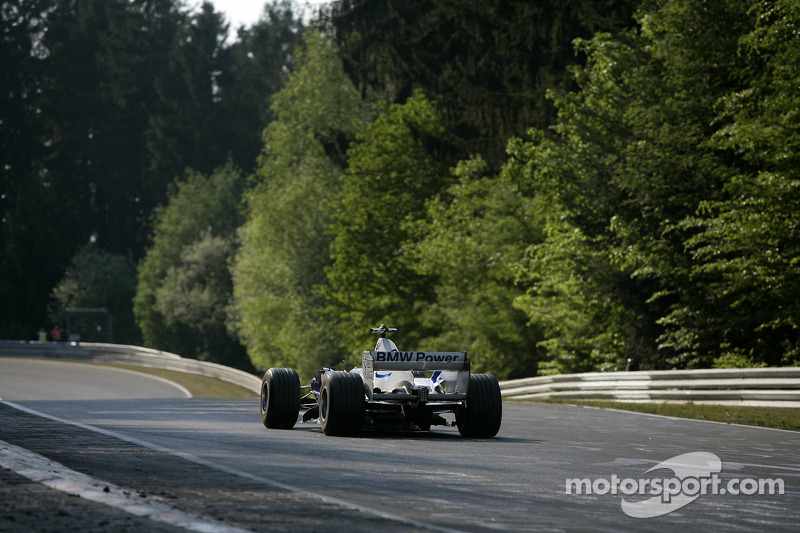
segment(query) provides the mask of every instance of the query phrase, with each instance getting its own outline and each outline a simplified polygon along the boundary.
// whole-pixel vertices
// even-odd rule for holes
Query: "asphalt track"
[[[357,438],[324,437],[316,424],[298,424],[294,430],[268,430],[260,424],[257,400],[164,398],[145,399],[23,400],[0,403],[0,457],[6,460],[0,481],[0,531],[62,531],[70,529],[85,531],[224,531],[227,526],[249,531],[406,531],[417,530],[450,531],[796,531],[800,518],[800,437],[798,433],[693,421],[571,406],[505,402],[502,430],[494,440],[464,440],[454,428],[435,428],[431,433],[406,435],[366,433]],[[642,501],[647,496],[611,494],[566,494],[566,479],[633,480],[655,476],[647,470],[673,457],[698,452],[714,454],[722,460],[720,476],[723,486],[744,480],[779,479],[784,483],[784,494],[704,494],[677,510],[653,518],[632,518],[622,511],[621,501]],[[29,474],[36,469],[26,452],[59,463],[42,470],[78,472],[111,495],[122,494],[134,503],[155,502],[157,511],[137,515],[124,507],[91,500],[88,493],[71,496],[26,477],[19,464],[25,458]],[[19,503],[20,492],[30,497]]]
[[[184,398],[192,396],[185,388],[175,383],[159,377],[133,371],[104,366],[34,359],[10,358],[0,358],[0,399],[13,401],[18,400],[128,399],[143,398]]]

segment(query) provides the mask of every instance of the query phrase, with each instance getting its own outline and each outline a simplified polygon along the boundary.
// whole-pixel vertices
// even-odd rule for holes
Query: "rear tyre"
[[[339,371],[331,371],[325,373],[322,378],[319,400],[319,418],[322,430],[325,435],[348,436],[355,435],[361,431],[364,421],[364,409],[365,396],[362,377],[358,374]]]
[[[502,398],[499,384],[493,374],[474,374],[470,376],[465,407],[456,413],[456,423],[461,436],[469,438],[492,438],[497,434],[500,428],[502,419]]]
[[[261,394],[261,404],[260,408],[262,421],[265,427],[273,429],[292,429],[298,419],[300,399],[300,385],[298,375],[294,369],[280,368],[271,368],[265,374],[262,381]]]

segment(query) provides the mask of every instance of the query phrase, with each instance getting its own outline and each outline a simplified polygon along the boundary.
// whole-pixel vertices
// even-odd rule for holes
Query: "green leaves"
[[[372,324],[387,323],[406,332],[405,342],[416,343],[426,332],[418,314],[433,301],[432,278],[416,271],[411,253],[417,235],[415,223],[425,217],[425,204],[451,182],[448,167],[454,160],[446,123],[439,114],[434,104],[418,93],[404,104],[391,106],[366,128],[349,152],[348,168],[342,178],[343,188],[330,230],[334,237],[332,244],[332,264],[327,271],[328,288],[325,293],[329,300],[327,312],[341,320],[340,337],[350,346],[364,344],[364,334]]]
[[[232,286],[227,262],[234,252],[233,239],[215,236],[208,230],[196,242],[183,247],[179,264],[169,268],[161,284],[155,291],[155,308],[164,318],[168,325],[183,324],[199,336],[204,336],[211,330],[225,326],[228,318],[227,314],[232,292]]]
[[[6,304],[0,312],[0,328],[5,338],[21,338],[44,322],[48,296],[73,257],[91,239],[103,250],[139,261],[145,254],[156,210],[167,201],[169,185],[189,167],[208,175],[231,158],[240,168],[251,169],[261,147],[260,134],[267,122],[266,104],[293,66],[294,47],[303,26],[289,0],[276,0],[265,6],[263,19],[228,46],[228,28],[210,2],[190,4],[181,0],[14,0],[3,3],[0,21],[3,37],[1,48],[0,116],[0,182],[0,232],[5,254],[0,261],[0,296]]]
[[[796,1],[647,1],[631,19],[636,2],[606,1],[335,3],[294,54],[301,27],[286,0],[269,4],[263,21],[227,48],[220,18],[208,5],[191,17],[170,9],[171,2],[111,2],[101,11],[97,0],[81,0],[74,10],[47,10],[47,26],[20,5],[7,16],[12,64],[33,68],[16,79],[8,68],[6,100],[18,114],[8,118],[7,142],[38,142],[3,168],[14,179],[2,196],[4,238],[10,238],[2,268],[19,280],[29,253],[67,236],[69,250],[96,234],[101,244],[136,258],[142,228],[161,197],[152,244],[140,264],[135,313],[147,343],[196,357],[244,359],[228,328],[235,329],[256,367],[292,366],[307,376],[314,368],[352,363],[371,340],[366,329],[382,322],[398,327],[408,348],[469,350],[475,368],[511,378],[545,372],[622,369],[628,358],[647,368],[723,365],[793,364],[800,362],[799,308],[800,102],[800,9]],[[65,302],[80,299],[88,283],[72,268],[55,294]],[[218,166],[227,153],[245,169],[261,149],[249,185],[234,165]],[[25,217],[27,206],[60,219],[66,230]],[[20,23],[41,31],[41,51],[18,33]],[[195,168],[168,191],[164,186],[189,164]],[[47,119],[28,130],[24,127],[40,110]],[[55,235],[50,241],[36,236],[50,225]],[[270,120],[260,139],[251,133]]]
[[[638,29],[584,38],[577,45],[587,65],[574,69],[577,91],[549,93],[559,117],[553,131],[531,130],[528,138],[511,139],[499,173],[480,156],[467,156],[437,106],[420,94],[386,107],[345,152],[335,143],[324,154],[344,162],[339,189],[332,187],[332,208],[322,225],[330,241],[327,268],[302,272],[285,261],[270,262],[317,229],[275,243],[271,254],[253,262],[274,278],[315,279],[319,306],[294,298],[295,292],[278,283],[271,292],[272,315],[294,316],[303,308],[335,327],[342,354],[367,343],[366,325],[384,322],[402,328],[405,342],[443,350],[457,342],[473,353],[475,366],[506,377],[555,372],[622,369],[630,358],[643,368],[786,363],[798,360],[797,207],[797,58],[797,8],[789,1],[753,6],[749,12],[739,1],[649,2],[637,15]],[[344,9],[342,21],[374,17],[386,25],[398,14]],[[253,220],[285,212],[270,202],[251,205]],[[270,349],[278,353],[299,335],[282,336],[285,328],[269,337]],[[297,142],[334,138],[317,126],[313,136],[284,132]],[[278,175],[271,178],[270,198],[282,198],[289,189]],[[425,55],[411,51],[422,63],[399,67],[398,80],[415,70],[426,71]],[[364,54],[397,61],[399,53],[380,47]],[[431,38],[426,29],[398,25],[393,31]],[[363,45],[366,34],[345,43],[347,59]],[[373,77],[383,69],[357,72],[364,82],[383,85]],[[297,86],[297,93],[286,92],[287,102],[294,102],[314,86]],[[292,154],[290,148],[278,149],[278,137],[266,137],[274,154]],[[480,26],[470,26],[468,12],[459,21],[481,36]],[[280,220],[272,220],[263,227],[282,229]],[[431,82],[433,86],[457,79],[443,77]],[[301,184],[303,171],[292,176]]]
[[[341,187],[339,180],[347,146],[360,127],[361,103],[355,90],[346,77],[331,41],[321,33],[310,31],[305,34],[305,47],[298,58],[298,69],[287,78],[285,87],[273,98],[272,111],[276,118],[264,132],[264,146],[256,173],[246,195],[247,219],[239,233],[242,246],[233,263],[234,292],[238,331],[255,365],[262,370],[272,367],[293,367],[306,376],[321,366],[337,365],[342,357],[331,328],[320,320],[319,313],[325,302],[316,288],[325,284],[324,267],[330,263],[330,236],[327,230]]]
[[[135,270],[130,260],[120,255],[111,254],[100,249],[95,244],[88,244],[79,250],[73,257],[63,277],[53,289],[51,296],[51,320],[55,323],[66,324],[65,309],[70,308],[105,308],[113,316],[114,342],[125,343],[138,343],[138,336],[133,319],[131,301],[135,288]],[[101,335],[86,329],[75,328],[84,341],[92,341],[107,342],[107,331]],[[103,328],[107,324],[103,318]]]
[[[414,260],[418,271],[435,279],[435,303],[422,310],[419,320],[435,326],[436,334],[421,341],[426,346],[443,349],[459,346],[469,351],[475,371],[492,372],[501,378],[530,376],[535,371],[540,354],[536,347],[540,329],[538,324],[529,324],[526,315],[511,303],[524,292],[516,283],[515,264],[524,257],[525,243],[540,239],[540,221],[529,199],[525,198],[506,176],[492,174],[481,157],[459,162],[454,174],[459,180],[428,203],[427,218],[418,222],[420,238],[415,247]]]
[[[795,274],[800,250],[798,239],[798,155],[800,147],[800,127],[796,118],[800,99],[796,86],[800,80],[800,48],[797,44],[796,34],[800,25],[800,9],[794,1],[753,4],[748,14],[754,25],[740,39],[738,54],[744,65],[737,71],[743,84],[719,98],[717,123],[721,126],[710,139],[710,146],[729,155],[733,175],[718,197],[702,203],[697,216],[686,221],[695,233],[685,243],[694,260],[692,270],[693,281],[707,288],[705,299],[714,312],[708,312],[707,327],[700,331],[688,321],[677,321],[703,343],[713,347],[709,352],[723,358],[745,357],[761,364],[797,364],[800,360],[800,341],[798,337],[797,304],[800,288]]]
[[[419,88],[436,101],[442,114],[458,124],[455,134],[462,138],[466,148],[463,159],[479,152],[494,170],[499,169],[505,158],[505,147],[510,137],[523,134],[530,127],[546,128],[554,120],[554,109],[544,96],[549,88],[569,89],[571,82],[566,66],[576,61],[572,41],[577,37],[587,38],[599,31],[615,31],[630,24],[632,13],[640,2],[627,0],[535,0],[461,0],[438,2],[411,1],[399,2],[336,2],[331,4],[333,29],[348,71],[359,88],[379,88],[387,91],[389,101],[402,102]]]
[[[797,255],[797,121],[798,39],[788,37],[800,27],[796,2],[758,3],[748,13],[739,1],[652,3],[640,12],[641,31],[614,37],[601,35],[579,44],[588,56],[587,67],[577,72],[581,90],[555,98],[560,118],[557,140],[529,144],[518,152],[531,171],[521,176],[532,194],[547,199],[547,240],[530,247],[527,262],[521,263],[520,281],[531,285],[517,304],[545,330],[543,343],[561,370],[614,367],[629,357],[642,362],[642,367],[703,366],[729,361],[776,364],[798,361],[797,284],[793,271]],[[542,183],[553,184],[554,192],[536,186]]]
[[[191,171],[175,186],[168,203],[157,216],[153,244],[139,265],[139,276],[134,303],[136,318],[147,345],[174,352],[184,356],[206,359],[242,368],[250,367],[242,348],[228,332],[229,312],[232,296],[232,282],[227,263],[235,250],[235,232],[242,221],[239,206],[244,186],[244,176],[231,162],[207,176]]]

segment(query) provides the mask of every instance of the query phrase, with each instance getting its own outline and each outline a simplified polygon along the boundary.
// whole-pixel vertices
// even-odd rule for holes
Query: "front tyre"
[[[456,413],[456,423],[461,436],[469,438],[492,438],[497,434],[500,428],[502,419],[502,398],[499,384],[493,374],[474,374],[470,376],[465,407]]]
[[[325,435],[352,436],[360,432],[363,426],[365,409],[364,404],[365,399],[363,381],[359,374],[340,371],[329,371],[324,374],[322,378],[319,400],[319,419],[322,430]]]
[[[298,418],[300,402],[300,388],[299,377],[295,370],[286,368],[271,368],[265,374],[262,381],[261,394],[261,403],[260,407],[262,421],[265,427],[273,429],[289,429],[293,428]]]

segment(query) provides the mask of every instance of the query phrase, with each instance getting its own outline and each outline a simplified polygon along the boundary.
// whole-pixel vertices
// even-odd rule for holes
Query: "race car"
[[[382,324],[369,330],[379,336],[374,350],[362,352],[362,366],[346,371],[325,368],[315,372],[310,385],[301,388],[298,373],[291,368],[270,368],[263,377],[260,398],[261,419],[265,427],[273,429],[292,429],[303,411],[302,421],[307,422],[317,419],[325,435],[353,436],[365,429],[381,429],[411,431],[429,431],[432,425],[456,426],[461,436],[469,438],[492,438],[499,432],[502,419],[502,402],[499,384],[492,374],[470,374],[470,362],[466,352],[442,352],[400,351],[387,335],[398,330]],[[301,397],[301,389],[308,389],[307,393]]]

